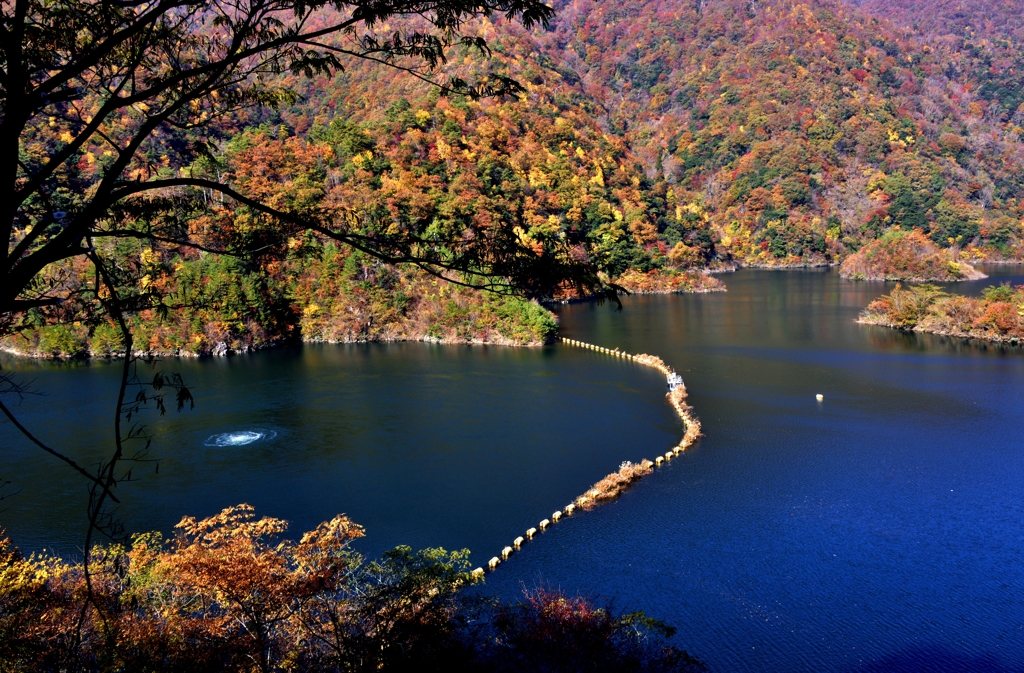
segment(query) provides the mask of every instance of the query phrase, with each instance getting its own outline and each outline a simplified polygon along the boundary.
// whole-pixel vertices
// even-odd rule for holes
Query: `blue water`
[[[399,544],[474,549],[481,564],[522,531],[620,465],[624,447],[639,458],[649,446],[669,443],[678,431],[663,402],[663,379],[656,372],[623,362],[609,363],[581,350],[443,346],[419,343],[381,345],[315,346],[220,359],[163,361],[161,368],[181,373],[198,401],[194,411],[139,414],[153,440],[148,457],[160,460],[135,467],[135,482],[118,487],[127,530],[170,530],[184,514],[205,516],[240,502],[251,503],[262,514],[288,519],[296,531],[308,530],[335,514],[345,513],[368,530],[359,548],[372,555]],[[46,396],[28,397],[14,408],[44,441],[73,455],[82,465],[95,465],[110,449],[112,409],[121,364],[104,362],[65,366],[8,360]],[[0,429],[4,459],[0,476],[14,482],[6,491],[20,493],[0,504],[0,521],[27,550],[48,547],[73,555],[82,541],[86,484],[2,423]],[[248,444],[216,446],[217,441],[250,434],[264,436]]]
[[[655,352],[682,373],[707,436],[612,504],[555,525],[487,577],[487,590],[510,597],[533,585],[553,586],[649,613],[679,628],[674,641],[719,671],[836,672],[1024,671],[1024,351],[862,326],[853,323],[861,308],[890,285],[844,283],[833,271],[745,271],[724,276],[729,293],[697,296],[630,297],[621,312],[588,303],[561,308],[563,335],[635,352]],[[626,459],[650,458],[676,444],[683,428],[663,399],[664,381],[652,370],[583,350],[561,347],[528,350],[403,344],[386,346],[313,347],[213,361],[163,363],[194,384],[199,401],[196,411],[152,421],[160,471],[126,487],[125,517],[132,529],[168,528],[183,514],[206,515],[243,500],[304,530],[342,510],[368,528],[360,548],[370,555],[398,543],[472,548],[479,564]],[[1,503],[0,519],[21,545],[73,548],[80,536],[81,485],[3,427],[3,473],[22,493]],[[70,369],[15,363],[51,396],[27,400],[19,410],[56,442],[96,458],[108,425],[114,366],[100,363]],[[255,429],[277,433],[275,438],[235,447],[204,447],[211,435]],[[1024,282],[1017,266],[988,271],[1016,283]],[[993,280],[957,286],[958,292],[976,292]]]

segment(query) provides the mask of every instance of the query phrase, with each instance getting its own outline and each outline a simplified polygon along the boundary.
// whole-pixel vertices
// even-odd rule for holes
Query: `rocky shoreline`
[[[253,353],[304,344],[353,344],[419,342],[447,345],[491,345],[496,346],[534,348],[553,342],[553,337],[545,341],[535,340],[522,342],[506,337],[491,339],[472,339],[436,337],[429,335],[408,337],[383,337],[368,339],[347,339],[333,340],[317,338],[305,339],[294,342],[279,342],[269,343],[254,347],[231,348],[224,342],[218,342],[210,352],[200,353],[185,350],[175,351],[151,351],[135,350],[132,355],[140,358],[163,357],[199,358],[220,357]],[[119,359],[125,356],[123,352],[114,352],[98,354],[87,351],[71,355],[36,352],[25,352],[10,346],[0,346],[0,351],[16,357],[44,360]]]
[[[862,317],[855,320],[858,324],[888,328],[900,331],[934,335],[951,338],[1014,346],[1024,346],[1024,337],[1013,335],[1003,334],[1003,335],[974,330],[933,329],[921,324],[910,327],[899,326],[880,318],[872,317]]]

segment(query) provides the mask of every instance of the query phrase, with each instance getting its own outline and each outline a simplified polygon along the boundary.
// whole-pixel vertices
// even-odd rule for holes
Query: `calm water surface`
[[[489,576],[488,590],[510,596],[539,583],[637,608],[679,627],[676,642],[721,672],[1024,671],[1024,351],[855,325],[862,307],[891,285],[843,283],[833,271],[744,271],[723,277],[730,292],[703,296],[631,297],[620,312],[588,303],[561,309],[563,335],[636,352],[657,353],[683,374],[707,437],[611,505],[558,524]],[[139,469],[139,482],[123,487],[128,528],[169,530],[182,514],[207,515],[244,501],[303,530],[341,511],[368,527],[360,548],[370,555],[397,544],[472,549],[479,564],[623,461],[655,456],[675,444],[683,429],[663,399],[664,381],[653,371],[586,351],[560,347],[526,350],[417,344],[312,347],[215,360],[165,360],[163,368],[182,373],[198,395],[196,411],[147,417],[161,470]],[[1,503],[0,521],[24,548],[54,547],[73,554],[82,534],[84,486],[2,424],[0,476],[21,492]],[[48,395],[26,398],[17,410],[45,440],[87,461],[98,459],[108,438],[117,367],[104,363],[61,367],[4,360]],[[205,446],[212,435],[255,430],[277,435],[242,447]],[[1024,283],[1020,267],[995,267],[990,281],[957,285],[956,292],[975,293],[995,279]]]

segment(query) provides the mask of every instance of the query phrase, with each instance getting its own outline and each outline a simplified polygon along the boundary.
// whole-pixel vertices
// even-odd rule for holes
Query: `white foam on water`
[[[273,439],[278,434],[274,431],[259,429],[250,429],[223,433],[211,436],[204,443],[205,446],[225,447],[232,447],[248,445],[258,441]]]

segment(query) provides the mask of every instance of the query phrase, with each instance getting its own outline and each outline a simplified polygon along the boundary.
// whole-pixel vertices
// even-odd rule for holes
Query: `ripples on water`
[[[277,437],[277,433],[269,430],[255,429],[216,434],[209,437],[203,444],[208,447],[233,447],[242,446],[265,440],[271,440]]]

